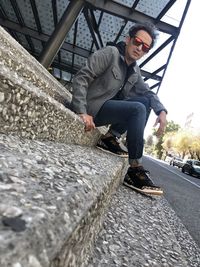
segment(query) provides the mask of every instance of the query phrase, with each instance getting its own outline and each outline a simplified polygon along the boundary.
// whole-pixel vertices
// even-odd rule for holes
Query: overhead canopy
[[[65,81],[71,81],[72,77],[83,65],[86,59],[91,53],[100,48],[106,45],[108,41],[116,42],[124,40],[129,28],[136,22],[142,22],[146,21],[153,22],[161,33],[155,47],[139,62],[145,82],[146,80],[152,89],[158,92],[161,83],[172,53],[191,0],[183,0],[179,1],[173,0],[97,0],[15,0],[0,0],[0,24],[24,47],[47,68],[51,67],[52,74],[58,78]]]

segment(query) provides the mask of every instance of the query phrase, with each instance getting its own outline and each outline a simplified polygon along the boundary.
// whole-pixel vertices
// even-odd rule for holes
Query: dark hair
[[[129,35],[131,38],[135,36],[138,31],[143,30],[145,31],[151,36],[152,40],[151,49],[154,45],[158,35],[158,31],[156,27],[154,27],[156,26],[150,23],[146,22],[144,23],[137,23],[132,26],[129,30]]]

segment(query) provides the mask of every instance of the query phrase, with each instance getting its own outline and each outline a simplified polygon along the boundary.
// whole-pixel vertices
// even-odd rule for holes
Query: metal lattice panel
[[[10,2],[10,1],[5,0],[1,0],[1,4],[4,10],[6,10],[6,14],[9,20],[10,20],[17,23],[18,21],[15,14],[14,10]]]
[[[90,32],[87,26],[87,23],[83,14],[80,14],[79,18],[78,19],[78,33],[76,37],[77,45],[85,49],[90,50],[92,41],[92,37]],[[71,38],[70,43],[73,43],[73,41]],[[74,35],[74,32],[73,33]]]
[[[123,24],[123,20],[115,16],[113,16],[109,14],[104,13],[101,25],[100,26],[99,30],[101,34],[104,45],[106,45],[106,43],[110,41],[114,41],[116,35],[119,31],[121,27]],[[108,26],[109,24],[109,28]]]
[[[54,2],[58,2],[57,3],[56,7],[57,5],[57,11],[58,21],[60,20],[63,14],[69,3],[69,1],[67,0],[58,0]],[[39,1],[41,0],[37,0]]]
[[[20,9],[21,15],[24,21],[25,25],[29,25],[31,29],[37,30],[37,26],[36,26],[34,17],[32,9],[31,4],[29,1],[19,0],[17,2],[20,7]]]
[[[39,14],[40,22],[42,26],[43,33],[48,34],[50,35],[54,29],[54,23],[52,9],[51,2],[47,0],[42,0],[44,1],[37,0],[36,3],[38,14]]]
[[[81,66],[79,65],[83,66],[85,63],[86,59],[83,57],[76,55],[75,58],[75,65]]]
[[[167,23],[168,23],[177,27],[178,27],[182,18],[182,13],[187,3],[187,0],[182,0],[180,1],[176,1],[170,9],[161,20],[166,22]]]
[[[35,51],[38,55],[40,52],[41,50],[42,52],[43,47],[41,41],[40,41],[36,39],[32,39],[34,44]]]
[[[169,0],[142,0],[137,4],[136,9],[137,10],[145,14],[154,18],[156,18],[167,4],[168,4]]]
[[[136,1],[124,0],[115,0],[115,2],[119,2],[118,3],[126,5],[128,7],[132,7],[133,3],[134,2]]]

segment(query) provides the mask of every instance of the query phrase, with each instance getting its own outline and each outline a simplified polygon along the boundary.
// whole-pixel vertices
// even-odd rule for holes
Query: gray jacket
[[[127,70],[127,66],[124,60],[124,58],[116,47],[112,46],[108,46],[95,52],[88,58],[85,66],[74,76],[73,83],[73,96],[71,106],[73,111],[79,114],[88,114],[94,117],[98,112],[103,104],[108,100],[112,98],[123,88],[122,92],[124,100],[136,96],[145,96],[149,98],[151,107],[157,115],[163,110],[167,111],[160,101],[157,95],[151,91],[148,86],[143,80],[138,65],[133,66],[133,70],[126,83],[124,84]]]

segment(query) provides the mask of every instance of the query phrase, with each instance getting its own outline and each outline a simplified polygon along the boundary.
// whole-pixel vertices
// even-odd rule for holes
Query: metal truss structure
[[[133,23],[146,21],[154,23],[159,30],[160,36],[155,47],[139,62],[144,80],[148,82],[151,89],[157,93],[159,89],[175,45],[190,4],[191,0],[85,0],[0,0],[0,25],[2,26],[45,67],[51,70],[53,75],[62,80],[70,82],[73,76],[81,67],[84,63],[86,58],[96,50],[104,46],[110,41],[115,43],[124,40],[129,28]]]

